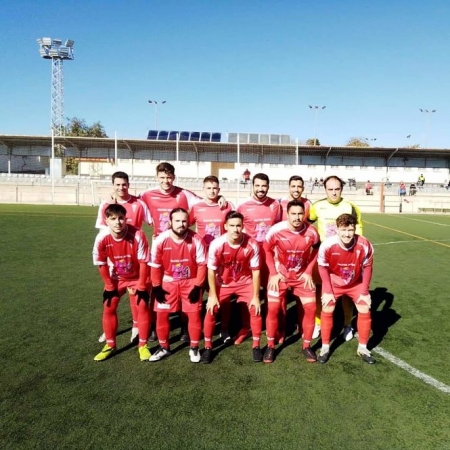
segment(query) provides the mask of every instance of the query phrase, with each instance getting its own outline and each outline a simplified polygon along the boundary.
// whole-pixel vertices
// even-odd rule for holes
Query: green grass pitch
[[[450,449],[450,396],[417,378],[375,353],[378,361],[374,366],[365,365],[356,355],[357,340],[337,346],[327,365],[308,364],[301,358],[299,337],[293,332],[295,314],[290,310],[288,328],[292,332],[273,365],[254,364],[251,360],[251,344],[248,340],[240,347],[230,346],[220,351],[211,365],[190,364],[187,348],[175,340],[178,329],[173,330],[174,355],[158,363],[140,363],[136,346],[129,345],[130,315],[126,297],[119,309],[120,318],[118,344],[120,351],[115,357],[102,363],[94,363],[93,357],[103,346],[97,342],[101,329],[101,282],[91,256],[96,231],[94,227],[97,208],[11,205],[0,205],[1,226],[0,377],[1,418],[0,423],[0,440],[2,449],[36,449],[63,448],[86,449],[363,449]],[[373,299],[374,334],[371,342],[444,384],[450,385],[449,319],[450,315],[448,262],[450,258],[450,216],[364,214],[364,233],[375,246],[375,269],[371,287]]]

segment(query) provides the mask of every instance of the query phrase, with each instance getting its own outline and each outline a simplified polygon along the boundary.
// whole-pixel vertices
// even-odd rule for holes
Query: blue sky
[[[168,102],[159,108],[159,128],[169,130],[271,133],[288,134],[303,141],[314,136],[315,114],[307,105],[327,105],[317,116],[317,136],[323,145],[343,145],[353,136],[377,139],[376,145],[393,147],[428,143],[428,147],[449,148],[450,92],[450,2],[446,0],[344,0],[305,1],[301,0],[208,0],[174,1],[105,0],[45,2],[15,0],[0,2],[1,31],[0,72],[0,134],[49,135],[50,125],[51,63],[39,57],[37,38],[48,37],[75,40],[75,60],[64,63],[65,116],[85,118],[89,124],[100,120],[110,136],[142,139],[155,124],[155,109],[147,99]],[[438,110],[432,114],[421,113],[418,108]]]

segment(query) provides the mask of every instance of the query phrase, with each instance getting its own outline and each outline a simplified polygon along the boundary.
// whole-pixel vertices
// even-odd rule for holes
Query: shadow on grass
[[[369,341],[368,348],[373,348],[380,344],[388,332],[389,328],[395,324],[401,317],[392,307],[394,300],[394,295],[388,291],[388,289],[384,287],[378,287],[371,291],[370,291],[372,302],[371,310],[372,316],[372,329],[373,333]]]

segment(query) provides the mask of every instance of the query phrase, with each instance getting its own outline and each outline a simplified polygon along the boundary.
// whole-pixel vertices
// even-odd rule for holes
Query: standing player
[[[199,342],[201,338],[201,328],[202,288],[206,274],[206,258],[204,241],[199,235],[188,228],[188,212],[182,208],[176,208],[169,213],[169,229],[153,240],[151,254],[151,276],[154,294],[156,301],[154,307],[157,317],[156,331],[160,346],[158,350],[151,356],[150,361],[158,361],[170,354],[169,337],[170,330],[169,315],[180,310],[188,317],[188,331],[190,338],[190,346],[189,355],[191,362],[196,363],[200,362]]]
[[[259,296],[260,282],[259,259],[259,244],[253,239],[243,233],[243,216],[239,212],[231,211],[227,214],[225,225],[226,233],[214,240],[210,245],[208,260],[208,278],[210,289],[206,309],[206,314],[204,322],[205,349],[201,358],[202,363],[210,363],[212,359],[212,341],[218,310],[229,305],[231,296],[236,295],[238,302],[243,304],[249,312],[253,341],[252,351],[254,362],[262,362],[262,353],[260,349],[260,340],[262,328],[261,308]]]
[[[126,222],[136,228],[141,229],[144,221],[151,226],[152,221],[150,213],[145,203],[137,197],[129,194],[129,179],[128,174],[120,171],[112,174],[112,182],[115,199],[114,202],[123,206],[126,211]],[[99,207],[97,219],[95,227],[99,229],[108,228],[106,221],[105,212],[110,202],[103,201]],[[132,301],[130,296],[130,306],[132,314],[132,320],[133,322],[130,341],[133,342],[138,336],[137,318],[138,316],[136,302]],[[99,338],[99,342],[105,342],[106,338],[104,332]]]
[[[289,192],[288,197],[284,198],[280,200],[280,204],[282,208],[282,220],[287,220],[287,206],[290,201],[297,200],[302,202],[305,208],[303,219],[306,222],[308,219],[311,201],[304,197],[302,197],[305,188],[304,183],[303,177],[296,175],[290,177],[288,185]]]
[[[140,197],[150,210],[153,224],[153,239],[170,228],[169,223],[170,212],[176,208],[182,208],[188,211],[197,203],[203,200],[190,191],[174,185],[175,177],[175,169],[173,165],[167,162],[161,162],[156,168],[156,175],[159,186],[157,188],[149,189],[140,194]],[[189,340],[187,333],[182,329],[180,334],[181,340]],[[217,202],[222,207],[226,200],[220,197]],[[152,331],[150,341],[157,339]]]
[[[304,335],[302,353],[308,362],[316,362],[317,358],[310,346],[313,332],[316,307],[315,300],[315,288],[312,278],[313,268],[316,262],[320,240],[317,230],[312,226],[304,222],[305,207],[301,201],[293,200],[287,204],[287,215],[288,219],[273,226],[266,235],[265,249],[266,259],[270,273],[270,277],[268,285],[268,312],[266,322],[268,346],[264,354],[264,363],[273,363],[275,355],[275,342],[279,325],[278,320],[280,311],[286,308],[286,294],[289,287],[300,299],[304,312],[302,323],[303,335]]]
[[[136,306],[137,314],[137,323],[139,334],[139,357],[142,362],[150,359],[150,353],[147,344],[150,320],[149,295],[147,288],[149,252],[147,240],[143,231],[126,223],[126,209],[120,204],[110,204],[105,211],[106,221],[108,229],[103,230],[98,234],[94,244],[93,255],[94,265],[98,265],[100,274],[104,282],[103,301],[103,327],[106,338],[106,344],[100,353],[95,356],[94,361],[102,361],[113,355],[116,349],[116,334],[118,325],[117,308],[121,298],[128,289],[130,299]]]
[[[324,363],[328,361],[330,354],[330,341],[333,324],[333,314],[336,302],[340,296],[346,295],[353,301],[358,311],[357,325],[359,336],[359,342],[357,353],[366,363],[372,364],[376,362],[367,347],[371,326],[371,317],[370,313],[371,301],[369,290],[372,275],[374,250],[370,242],[365,238],[356,234],[357,219],[352,215],[348,214],[342,214],[336,220],[336,234],[326,239],[320,246],[318,260],[319,270],[323,285],[321,321],[322,325],[322,346],[318,358],[319,362]]]
[[[269,177],[263,173],[258,173],[253,176],[252,183],[253,192],[251,197],[240,205],[237,209],[244,217],[244,232],[257,241],[260,246],[260,261],[261,285],[265,291],[268,281],[268,271],[264,254],[263,245],[267,233],[271,227],[281,219],[281,207],[278,201],[272,198],[268,197],[269,185]],[[235,340],[235,344],[238,345],[244,341],[249,334],[250,320],[248,309],[241,307],[241,313],[242,327]]]
[[[220,191],[219,179],[215,176],[209,175],[203,181],[204,200],[200,200],[191,207],[189,214],[189,219],[190,225],[196,225],[196,230],[199,235],[203,237],[205,243],[209,248],[210,243],[216,238],[222,235],[225,231],[225,218],[229,211],[233,210],[233,205],[225,201],[223,205],[219,205],[220,197],[219,195]]]
[[[363,228],[360,210],[354,203],[342,198],[343,180],[336,176],[328,176],[323,183],[327,197],[313,203],[310,209],[308,222],[313,223],[317,221],[317,228],[322,242],[327,238],[336,234],[336,218],[345,213],[354,215],[356,218],[356,233],[361,236]],[[353,316],[353,303],[347,298],[343,298],[344,322],[344,340],[349,341],[353,338],[354,334],[351,324]],[[320,278],[316,272],[314,279],[316,283],[316,302],[317,308],[315,329],[313,334],[313,338],[317,338],[320,333],[321,292],[321,285]]]
[[[294,200],[302,201],[305,209],[302,221],[307,222],[311,205],[311,201],[304,197],[302,197],[305,187],[303,177],[294,174],[289,180],[288,185],[289,193],[287,197],[280,200],[280,204],[282,208],[282,219],[283,221],[288,219],[287,214],[287,207],[288,203]],[[281,310],[279,316],[279,323],[280,331],[285,329],[287,303],[291,302],[293,296],[290,289],[288,289],[286,301]],[[295,296],[298,318],[298,330],[301,335],[301,326],[303,319],[303,307],[299,298]],[[281,341],[283,341],[283,333],[280,332]]]
[[[207,252],[211,242],[216,238],[225,233],[225,227],[224,227],[226,215],[233,209],[233,205],[226,201],[223,207],[219,206],[220,192],[219,179],[212,175],[205,178],[203,182],[204,199],[193,205],[189,214],[189,219],[190,225],[196,225],[196,232],[204,239]],[[228,327],[230,316],[230,303],[228,302],[221,307],[221,337],[224,343],[229,342],[231,339],[228,331]],[[208,284],[206,281],[205,287],[206,289]]]

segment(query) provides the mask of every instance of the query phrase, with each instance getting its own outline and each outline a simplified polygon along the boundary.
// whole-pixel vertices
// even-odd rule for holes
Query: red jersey
[[[208,258],[208,269],[216,271],[216,279],[220,285],[228,285],[232,283],[241,285],[250,283],[252,278],[252,271],[260,269],[259,244],[255,240],[245,234],[242,235],[243,239],[241,243],[236,245],[230,245],[226,233],[212,242],[209,249]]]
[[[320,241],[319,235],[315,227],[305,223],[301,231],[293,231],[290,229],[287,221],[283,221],[273,226],[268,232],[266,236],[266,247],[267,262],[271,276],[280,273],[286,279],[294,280],[306,270],[312,259],[316,259],[312,256],[312,250],[314,246],[317,248]],[[316,249],[315,254],[318,254]]]
[[[99,266],[108,264],[110,269],[110,275],[113,280],[139,280],[140,262],[149,262],[149,248],[147,239],[143,231],[128,224],[125,236],[119,239],[114,238],[111,234],[109,228],[100,231],[95,240],[93,251],[93,264]]]
[[[307,222],[308,219],[311,202],[311,201],[306,198],[302,197],[298,200],[301,201],[304,205],[304,211],[303,222]],[[282,216],[281,220],[287,220],[287,206],[288,204],[291,200],[287,198],[280,200],[280,204],[282,209]]]
[[[281,207],[278,201],[267,196],[263,202],[258,201],[252,195],[252,197],[240,205],[237,209],[244,217],[244,229],[246,234],[255,239],[258,243],[262,244],[269,229],[276,223],[280,221],[281,215]]]
[[[221,209],[217,203],[209,204],[203,200],[194,205],[191,209],[189,215],[189,219],[190,225],[196,224],[196,230],[199,235],[202,236],[207,247],[209,247],[210,243],[216,238],[222,235],[225,231],[224,225],[226,216],[229,211],[233,210],[233,205],[228,202],[225,207]]]
[[[166,230],[153,240],[151,251],[151,259],[150,266],[157,269],[162,267],[163,271],[163,281],[179,281],[179,280],[196,278],[198,266],[206,266],[206,248],[203,239],[196,233],[189,229],[182,241],[177,241],[172,238],[170,230]]]
[[[150,225],[152,224],[152,218],[149,210],[144,202],[135,196],[130,195],[127,201],[117,201],[117,203],[123,206],[127,210],[126,218],[127,224],[132,225],[140,229],[142,227],[143,221]],[[102,228],[107,227],[105,215],[105,210],[110,204],[110,202],[103,201],[99,207],[97,219],[95,226],[97,228]]]
[[[363,236],[355,235],[355,241],[351,248],[345,248],[339,242],[339,237],[336,235],[326,239],[320,246],[317,265],[327,267],[330,277],[332,286],[352,286],[362,282],[364,268],[372,271],[374,249],[371,243]]]
[[[174,186],[170,193],[163,193],[160,188],[149,189],[141,193],[140,197],[147,206],[150,211],[153,224],[153,237],[155,237],[169,229],[169,215],[172,210],[176,208],[183,208],[188,212],[192,207],[192,206],[202,199],[190,191]]]

